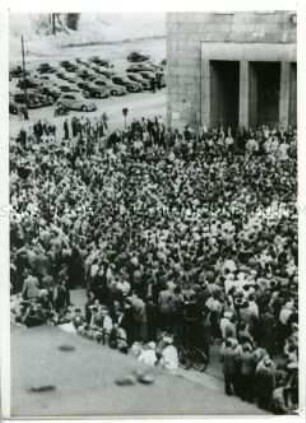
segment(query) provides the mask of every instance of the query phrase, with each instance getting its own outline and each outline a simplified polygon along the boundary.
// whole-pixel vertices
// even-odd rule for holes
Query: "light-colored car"
[[[84,98],[81,94],[77,93],[66,93],[61,95],[56,104],[57,107],[63,107],[69,110],[81,111],[86,112],[91,112],[97,110],[97,107],[95,103],[91,101]]]

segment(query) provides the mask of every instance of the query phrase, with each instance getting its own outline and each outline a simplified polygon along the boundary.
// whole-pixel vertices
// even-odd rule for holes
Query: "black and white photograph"
[[[253,10],[184,12],[120,13],[85,12],[75,13],[9,13],[9,194],[11,418],[58,418],[100,416],[252,416],[297,415],[299,411],[299,243],[297,195],[298,178],[297,75],[297,10],[257,10],[255,1]]]

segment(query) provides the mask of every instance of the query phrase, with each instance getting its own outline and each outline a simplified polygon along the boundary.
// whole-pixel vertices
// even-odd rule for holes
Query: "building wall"
[[[291,12],[279,11],[275,12],[200,13],[169,13],[167,17],[167,58],[168,112],[168,124],[179,127],[186,123],[194,126],[202,123],[201,108],[201,97],[203,90],[206,95],[205,82],[202,77],[203,69],[201,65],[201,45],[204,50],[206,42],[208,47],[211,43],[224,43],[224,52],[226,52],[226,43],[249,43],[251,50],[253,44],[263,44],[263,49],[265,43],[274,44],[296,44],[296,31],[295,14]]]

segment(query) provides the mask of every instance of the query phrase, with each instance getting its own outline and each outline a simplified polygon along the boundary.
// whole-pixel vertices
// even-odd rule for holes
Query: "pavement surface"
[[[201,384],[206,382],[207,375],[212,377],[209,380],[209,386],[215,385],[220,392],[224,389],[224,382],[222,366],[220,359],[220,344],[216,343],[210,347],[210,363],[205,372],[205,376],[203,380],[203,374],[191,369],[185,372],[185,376],[189,379]],[[86,293],[84,289],[79,288],[70,291],[70,295],[73,306],[83,309],[86,301]]]
[[[176,375],[154,368],[155,382],[152,386],[138,383],[132,386],[117,386],[114,380],[145,368],[132,357],[126,356],[88,340],[62,331],[57,327],[44,326],[28,329],[24,327],[12,326],[12,417],[33,417],[80,416],[135,415],[139,416],[154,415],[213,415],[220,414],[263,415],[263,412],[253,405],[242,402],[237,398],[225,396],[220,388],[209,375],[201,375],[202,382],[194,380],[190,372],[179,371]],[[31,392],[31,388],[53,385],[55,390],[42,392]],[[59,351],[60,345],[72,345],[75,351]]]
[[[122,97],[111,97],[107,99],[95,100],[98,108],[96,112],[85,113],[83,112],[71,112],[66,116],[54,117],[54,106],[29,110],[29,121],[25,121],[19,117],[14,115],[10,115],[10,136],[15,137],[19,132],[22,127],[27,128],[31,126],[38,120],[47,120],[57,125],[60,131],[58,135],[62,137],[62,129],[64,120],[73,116],[83,116],[88,117],[91,121],[95,117],[100,117],[105,111],[109,118],[109,126],[110,130],[120,129],[124,127],[124,119],[122,113],[122,108],[128,108],[129,112],[127,118],[127,124],[133,119],[138,119],[142,117],[151,118],[160,115],[164,120],[166,113],[166,88],[154,93],[147,91],[140,93],[129,94]]]

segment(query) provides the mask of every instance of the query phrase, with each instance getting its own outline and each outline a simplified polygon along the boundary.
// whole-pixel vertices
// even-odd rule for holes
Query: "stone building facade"
[[[296,53],[296,13],[287,11],[265,12],[205,13],[169,13],[167,17],[167,78],[168,94],[167,117],[169,126],[180,127],[186,124],[196,127],[200,125],[212,126],[253,127],[263,124],[286,126],[289,124],[296,125],[297,115],[297,76]]]

